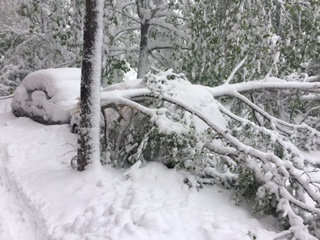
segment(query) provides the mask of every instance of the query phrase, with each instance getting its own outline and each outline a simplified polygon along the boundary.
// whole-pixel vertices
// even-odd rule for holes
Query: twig
[[[233,70],[225,82],[224,85],[227,84],[229,84],[232,79],[237,71],[238,71],[245,62],[247,58],[247,55]]]

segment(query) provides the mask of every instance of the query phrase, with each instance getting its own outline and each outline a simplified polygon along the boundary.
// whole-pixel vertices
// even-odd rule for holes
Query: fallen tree
[[[187,179],[188,184],[197,187],[207,184],[219,183],[226,187],[237,189],[237,200],[246,199],[254,202],[254,210],[262,214],[267,213],[277,215],[284,230],[275,239],[316,239],[320,237],[320,193],[319,195],[320,179],[316,176],[319,170],[320,163],[307,153],[319,150],[319,98],[320,84],[318,77],[298,76],[290,76],[285,79],[267,77],[263,80],[232,84],[228,81],[223,85],[213,88],[190,84],[183,75],[168,71],[147,75],[145,79],[113,85],[105,89],[101,95],[105,122],[104,153],[103,162],[123,167],[142,161],[159,161],[170,167],[187,170],[194,173],[195,179]]]

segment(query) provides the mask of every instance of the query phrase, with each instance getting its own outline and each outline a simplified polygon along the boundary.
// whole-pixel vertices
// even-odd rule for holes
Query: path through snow
[[[0,194],[1,198],[0,203],[0,239],[25,239],[27,235],[29,239],[39,239],[37,236],[37,227],[35,219],[32,216],[27,205],[24,201],[13,183],[9,182],[10,178],[7,171],[4,161],[0,161]],[[0,159],[6,160],[7,158],[5,145],[0,146]]]

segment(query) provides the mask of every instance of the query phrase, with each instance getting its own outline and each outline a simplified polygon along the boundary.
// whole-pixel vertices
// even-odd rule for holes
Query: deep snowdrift
[[[275,230],[271,225],[276,223],[268,217],[258,221],[246,210],[235,205],[230,192],[215,186],[208,186],[198,191],[183,184],[184,174],[168,169],[157,163],[150,163],[137,168],[133,167],[129,170],[116,170],[106,166],[96,169],[91,169],[85,172],[77,172],[69,167],[70,159],[75,155],[76,135],[71,134],[67,125],[45,126],[23,117],[17,119],[10,111],[10,99],[0,101],[0,239],[11,240],[15,239],[32,240],[62,239],[67,240],[79,239],[146,240],[190,239],[205,240],[215,239],[236,240],[247,239],[270,240],[275,234]]]

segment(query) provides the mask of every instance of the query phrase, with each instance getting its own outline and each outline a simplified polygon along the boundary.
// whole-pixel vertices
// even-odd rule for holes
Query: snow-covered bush
[[[217,183],[236,189],[238,201],[244,198],[253,202],[255,211],[261,213],[271,213],[278,216],[280,222],[286,230],[278,235],[279,239],[291,237],[302,240],[319,238],[320,193],[319,179],[316,175],[319,171],[320,161],[311,160],[307,152],[319,149],[319,136],[318,125],[319,113],[318,108],[319,102],[317,93],[320,89],[320,83],[318,77],[298,76],[289,76],[285,79],[266,77],[261,80],[234,84],[226,83],[214,88],[190,84],[182,75],[166,71],[155,75],[150,74],[144,79],[111,86],[102,93],[102,105],[108,108],[106,115],[107,134],[105,138],[106,148],[105,161],[124,166],[134,163],[139,160],[154,160],[162,162],[168,166],[192,171],[196,178],[187,180],[190,185],[197,186],[208,183]]]
[[[52,69],[40,70],[27,75],[17,89],[15,90],[12,102],[12,112],[17,116],[22,116],[29,117],[36,121],[47,124],[54,124],[69,123],[71,118],[70,111],[75,105],[80,94],[80,83],[81,71],[77,68],[62,68],[58,69]]]
[[[161,93],[165,92],[176,99],[186,102],[220,121],[224,125],[226,124],[222,115],[218,110],[217,103],[213,98],[210,93],[202,89],[198,89],[197,93],[193,92],[194,86],[184,79],[182,75],[177,75],[170,71],[163,74],[157,75],[150,74],[143,80],[135,82],[135,86],[128,86],[129,82],[117,84],[105,89],[102,94],[102,106],[104,112],[106,129],[106,136],[101,140],[107,144],[101,148],[105,149],[108,154],[103,161],[110,162],[118,166],[127,166],[133,164],[139,160],[158,161],[163,163],[169,167],[194,169],[200,167],[193,163],[200,161],[204,146],[202,138],[206,136],[209,128],[204,122],[196,118],[189,112],[166,99],[162,99]],[[130,94],[132,87],[137,88],[138,94],[131,97],[131,100],[121,101],[116,104],[110,100],[115,98],[117,94]],[[141,93],[140,95],[139,91],[148,91],[148,94]]]
[[[193,159],[196,154],[192,149],[195,148],[195,145],[192,134],[187,131],[185,133],[171,132],[173,133],[162,132],[150,119],[150,117],[140,112],[129,107],[124,106],[118,108],[117,111],[113,108],[106,109],[107,123],[107,149],[110,154],[110,158],[113,164],[121,167],[125,166],[126,167],[133,164],[139,160],[148,160],[161,162],[168,167],[177,167],[182,164],[182,161],[186,159]],[[111,116],[115,119],[113,121],[109,121]]]

